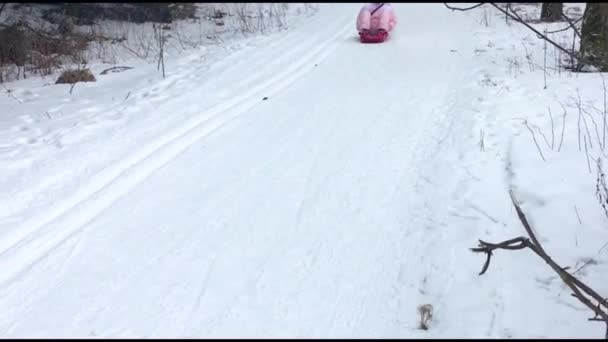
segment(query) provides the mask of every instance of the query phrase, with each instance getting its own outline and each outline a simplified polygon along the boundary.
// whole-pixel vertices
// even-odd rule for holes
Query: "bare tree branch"
[[[579,31],[575,25],[577,22],[582,20],[582,17],[580,18],[575,22],[572,21],[569,17],[564,14],[562,14],[562,16],[568,23],[570,28],[572,28],[580,40],[582,37],[581,32]]]
[[[579,61],[579,67],[582,66],[582,62],[586,59],[573,50],[569,50],[563,47],[530,25],[514,10],[508,4],[505,9],[499,6],[495,3],[488,3],[497,9],[511,19],[525,26],[536,34],[538,38],[545,40],[555,47],[569,56],[574,61]],[[487,3],[479,3],[469,7],[463,8],[453,7],[444,2],[444,6],[451,10],[464,11],[472,10]],[[583,18],[581,18],[574,22],[566,16],[562,15],[569,24],[568,28],[572,28],[578,37],[582,37],[580,31],[576,28],[575,24]],[[555,31],[550,33],[561,32],[567,28]]]
[[[569,18],[564,15],[564,16],[569,23],[569,25],[561,29],[556,30],[552,31],[546,31],[546,33],[552,34],[561,32],[565,31],[569,29],[574,29],[575,33],[579,36],[579,39],[581,37],[580,32],[576,27],[575,25],[582,20],[582,17],[573,22]]]
[[[527,233],[530,238],[519,237],[496,244],[486,242],[479,239],[479,246],[475,248],[471,248],[472,251],[478,253],[486,253],[487,259],[479,275],[483,275],[489,267],[490,261],[494,251],[498,249],[512,250],[516,250],[528,248],[541,258],[558,274],[560,278],[572,291],[572,296],[576,298],[587,307],[595,313],[595,317],[588,319],[591,321],[603,321],[606,325],[606,329],[605,338],[608,339],[608,301],[578,279],[572,274],[568,272],[568,268],[564,268],[558,265],[545,251],[536,237],[533,230],[516,200],[512,191],[508,191],[519,218]],[[596,305],[591,302],[591,298],[598,302]]]
[[[470,7],[464,8],[452,7],[448,5],[448,4],[444,2],[444,5],[449,9],[459,11],[466,11],[471,10],[475,8],[479,7],[485,4],[483,2]]]
[[[535,136],[534,132],[529,126],[526,119],[525,121],[524,119],[524,123],[528,129],[531,133],[533,138],[533,140],[542,159],[543,161],[547,161],[546,160],[538,143]]]
[[[17,102],[22,103],[23,103],[23,101],[14,95],[12,90],[8,89],[3,83],[2,86],[5,90],[8,95],[9,96],[16,100]]]
[[[110,72],[119,72],[131,69],[133,69],[133,67],[125,66],[115,66],[117,67],[113,67],[103,70],[104,71],[100,72],[100,75],[105,75]]]
[[[512,19],[522,24],[537,34],[538,37],[545,40],[557,48],[571,57],[576,59],[580,59],[578,55],[572,51],[570,51],[555,42],[543,34],[527,23],[515,11],[511,9],[511,14],[508,7],[507,11],[494,3],[489,3],[503,13],[508,16]]]

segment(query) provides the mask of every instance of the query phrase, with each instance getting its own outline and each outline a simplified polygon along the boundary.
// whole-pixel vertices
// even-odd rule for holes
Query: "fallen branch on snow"
[[[470,250],[476,253],[485,253],[487,258],[479,275],[483,275],[488,270],[493,252],[498,249],[513,250],[519,250],[527,248],[531,250],[542,259],[558,274],[560,278],[572,291],[572,296],[576,298],[596,314],[588,320],[593,321],[603,321],[606,325],[606,329],[605,338],[608,339],[608,300],[604,298],[572,274],[568,272],[568,267],[564,268],[558,265],[544,250],[535,235],[521,208],[515,198],[512,191],[509,191],[512,202],[517,212],[519,218],[529,237],[519,237],[501,242],[496,244],[479,240],[479,246]],[[591,299],[596,300],[597,304],[592,303]]]
[[[3,83],[2,85],[9,97],[11,97],[17,101],[17,102],[22,103],[23,103],[23,101],[14,95],[12,90],[8,89]]]
[[[117,72],[121,72],[126,70],[133,69],[133,67],[123,66],[115,66],[117,67],[112,67],[104,70],[99,74],[101,75],[105,75],[109,72],[113,72],[113,73]]]

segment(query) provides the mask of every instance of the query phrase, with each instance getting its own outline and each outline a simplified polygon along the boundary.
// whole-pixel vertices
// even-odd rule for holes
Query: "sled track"
[[[192,83],[200,83],[200,76],[207,77],[209,73],[222,75],[222,84],[230,84],[232,90],[228,95],[235,96],[242,93],[263,81],[274,70],[280,70],[288,66],[308,51],[316,44],[321,43],[296,30],[279,36],[260,37],[261,42],[255,44],[256,38],[252,42],[236,45],[244,45],[238,50],[230,53],[219,60],[215,60],[209,65],[200,62],[201,55],[196,54],[190,59],[190,63],[184,63],[175,67],[166,79],[162,79],[154,84],[134,89],[134,93],[129,99],[122,102],[100,107],[97,113],[114,113],[108,116],[112,121],[132,116],[141,116],[142,111],[141,103],[145,102],[149,110],[166,107],[165,102],[169,100],[171,105],[185,96],[190,96],[192,90],[187,86]],[[32,198],[52,187],[65,176],[61,174],[54,177],[43,177],[39,183],[35,181],[28,184],[27,188],[22,189],[22,196],[8,200],[0,195],[0,205],[8,201],[11,207],[24,208],[31,205]],[[0,253],[31,232],[30,227],[37,225],[28,223],[16,229],[11,228],[9,232],[5,232],[0,238]],[[193,116],[213,109],[219,102],[201,103],[200,108],[186,108]],[[18,209],[10,210],[4,215],[0,215],[0,229],[4,228],[5,221],[21,221],[14,218],[19,216]],[[214,82],[203,82],[199,93],[205,94],[209,92],[215,93],[217,88]],[[278,51],[275,58],[268,59],[267,49],[255,49],[261,45]],[[301,41],[297,49],[284,49],[294,41]],[[310,24],[320,23],[322,16],[310,17]],[[81,130],[88,127],[89,123],[78,124],[72,129]],[[241,73],[230,73],[232,68],[245,70]],[[116,160],[128,157],[127,152]],[[335,30],[342,27],[337,25],[331,27]],[[60,208],[62,204],[48,206]],[[88,118],[88,120],[95,122],[97,120]],[[241,75],[249,75],[245,79]]]
[[[335,41],[346,37],[352,30],[350,18],[345,18],[334,25],[324,30],[330,38],[320,42],[314,39],[308,39],[301,49],[288,50],[294,36],[288,35],[276,42],[276,47],[291,52],[282,55],[280,59],[251,75],[241,82],[246,90],[230,100],[223,102],[200,114],[164,136],[157,139],[132,155],[93,176],[90,182],[75,194],[52,209],[39,216],[22,223],[12,234],[0,240],[0,269],[4,270],[0,279],[0,285],[9,282],[72,236],[80,232],[84,226],[116,201],[128,193],[136,186],[199,140],[211,134],[229,123],[259,103],[263,96],[271,96],[278,93],[315,68],[314,64],[322,61],[334,51],[338,45]],[[279,64],[279,62],[294,60],[283,70],[256,86],[251,86],[257,80],[263,78],[264,72]],[[296,57],[306,50],[301,57]]]

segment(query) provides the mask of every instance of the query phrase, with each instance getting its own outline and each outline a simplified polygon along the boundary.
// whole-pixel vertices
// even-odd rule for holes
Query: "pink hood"
[[[358,31],[365,29],[383,29],[389,32],[396,26],[396,19],[393,7],[390,4],[386,3],[381,7],[372,15],[370,14],[382,3],[368,3],[362,7],[359,13],[356,26]]]

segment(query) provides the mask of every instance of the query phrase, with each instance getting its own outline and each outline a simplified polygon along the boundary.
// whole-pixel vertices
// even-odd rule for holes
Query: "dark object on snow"
[[[388,37],[388,33],[387,31],[383,29],[378,29],[380,30],[363,30],[359,32],[360,40],[363,43],[381,43],[385,41]]]
[[[268,97],[265,97],[262,99],[263,101],[268,100]]]
[[[113,67],[102,71],[100,74],[101,75],[105,75],[109,73],[110,72],[114,73],[121,72],[126,70],[133,69],[133,67],[123,66],[116,66],[118,67]]]
[[[58,79],[55,84],[74,84],[78,82],[95,82],[96,80],[92,72],[88,69],[76,69],[74,70],[67,70],[62,73]]]

